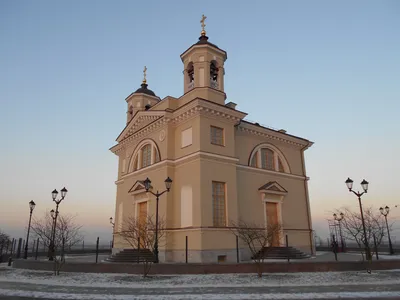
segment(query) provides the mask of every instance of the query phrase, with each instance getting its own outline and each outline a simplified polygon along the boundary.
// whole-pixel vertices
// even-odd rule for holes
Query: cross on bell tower
[[[218,103],[224,104],[225,99],[224,86],[224,64],[227,58],[227,53],[214,44],[209,42],[207,37],[205,27],[206,27],[205,20],[208,18],[203,14],[200,21],[202,30],[198,42],[194,44],[181,55],[181,59],[184,65],[184,94],[194,89],[211,89],[216,91],[223,96],[221,101],[221,97],[216,96]]]

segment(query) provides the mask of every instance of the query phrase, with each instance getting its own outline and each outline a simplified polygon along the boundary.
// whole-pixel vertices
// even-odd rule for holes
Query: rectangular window
[[[224,129],[219,127],[211,126],[210,128],[210,132],[211,142],[212,144],[224,146]]]
[[[192,199],[193,197],[192,188],[190,185],[186,185],[181,187],[181,227],[188,227],[193,226],[192,218],[193,214]]]
[[[192,127],[191,127],[187,129],[182,131],[181,134],[181,147],[183,148],[192,145]]]
[[[149,166],[151,163],[151,146],[149,143],[142,148],[142,168]]]
[[[217,182],[213,181],[212,184],[213,215],[213,226],[218,227],[222,227],[226,226],[226,212],[225,187],[225,183],[221,182]]]

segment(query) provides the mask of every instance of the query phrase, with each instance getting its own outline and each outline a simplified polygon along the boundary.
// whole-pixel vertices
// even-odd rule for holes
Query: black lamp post
[[[159,197],[166,192],[169,192],[172,184],[172,180],[168,177],[165,181],[166,190],[160,193],[161,192],[152,193],[154,192],[150,191],[151,186],[151,182],[149,178],[147,178],[144,182],[146,192],[149,192],[156,197],[156,225],[155,242],[154,247],[155,263],[159,263],[158,239],[158,217],[159,205],[158,207],[159,201]]]
[[[28,253],[28,244],[30,231],[31,223],[32,214],[36,204],[35,203],[32,199],[29,203],[30,213],[28,226],[26,242],[25,244],[24,259],[27,259]]]
[[[339,218],[335,212],[333,215],[334,218],[337,222],[338,220],[339,228],[339,232],[341,240],[341,248],[343,253],[344,251],[344,243],[342,234],[341,223],[342,219],[343,221],[344,215],[342,212],[339,214],[340,216]]]
[[[54,258],[55,246],[55,239],[56,229],[57,219],[59,212],[58,207],[59,209],[59,205],[65,197],[68,191],[65,187],[61,190],[61,198],[57,199],[58,192],[56,189],[52,191],[52,198],[53,200],[56,204],[56,211],[53,210],[52,217],[54,221],[53,226],[52,236],[50,246],[50,254],[49,259],[51,262]]]
[[[49,251],[48,252],[49,260],[53,260],[52,256],[51,255],[53,239],[53,233],[55,229],[54,223],[55,219],[55,212],[53,208],[50,212],[50,215],[52,219],[52,223],[50,239]]]
[[[369,243],[367,237],[366,229],[365,224],[362,206],[361,200],[361,196],[366,193],[367,193],[369,184],[364,178],[361,183],[362,189],[363,187],[364,192],[360,193],[361,192],[356,192],[352,189],[353,185],[353,181],[349,177],[345,182],[349,191],[354,193],[357,197],[358,198],[361,216],[363,228],[364,236],[364,243],[366,252],[366,256],[367,260],[373,259],[372,258],[369,245]]]
[[[112,245],[112,249],[114,245],[114,234],[115,222],[113,222],[113,218],[111,216],[109,220],[110,220],[110,222],[111,226],[112,225],[113,230]]]
[[[394,250],[393,249],[391,240],[390,233],[388,225],[387,217],[389,213],[390,209],[387,205],[385,208],[380,207],[380,209],[379,209],[381,213],[385,218],[387,230],[388,235],[388,239],[389,245],[390,255],[392,255],[394,254]]]

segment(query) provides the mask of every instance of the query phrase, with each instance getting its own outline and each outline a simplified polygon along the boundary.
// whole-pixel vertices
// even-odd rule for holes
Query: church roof
[[[195,45],[201,45],[206,44],[216,48],[220,50],[225,52],[225,51],[221,49],[216,45],[208,41],[208,37],[206,36],[201,36],[200,35],[199,40]]]
[[[202,35],[199,37],[199,41],[191,46],[181,54],[181,56],[185,53],[190,49],[195,46],[200,45],[208,45],[212,47],[218,49],[216,50],[222,51],[227,57],[227,55],[226,51],[220,48],[216,45],[208,41],[208,37],[206,35]]]
[[[142,93],[152,96],[156,96],[156,94],[151,90],[147,88],[148,85],[146,83],[142,83],[140,88],[139,88],[132,94],[137,94]]]

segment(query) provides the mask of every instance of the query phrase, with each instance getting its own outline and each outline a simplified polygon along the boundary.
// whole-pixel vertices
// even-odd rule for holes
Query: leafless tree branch
[[[264,262],[265,256],[274,244],[278,242],[279,244],[279,235],[281,232],[282,228],[281,224],[278,224],[263,226],[250,222],[246,222],[242,220],[237,221],[239,222],[230,221],[231,225],[230,229],[233,234],[239,237],[239,239],[245,243],[251,252],[252,258],[255,263],[257,267],[257,273],[259,277],[262,277],[263,270],[262,267]]]
[[[123,220],[122,227],[120,231],[115,233],[118,235],[124,240],[129,243],[132,248],[137,249],[148,249],[153,253],[156,240],[156,220],[152,216],[148,216],[142,219],[140,218],[129,217]],[[164,237],[166,233],[165,228],[165,220],[159,217],[158,224],[158,246],[160,247],[162,241],[164,241]],[[149,272],[151,267],[152,261],[145,260],[143,262],[144,270],[143,274],[145,278]]]
[[[55,236],[54,241],[54,248],[56,253],[58,249],[62,251],[59,256],[55,255],[54,260],[55,265],[54,268],[55,275],[59,275],[60,270],[65,262],[64,255],[63,251],[65,246],[71,247],[76,244],[81,242],[84,239],[80,231],[81,231],[82,226],[78,225],[74,222],[74,216],[70,215],[63,215],[59,214],[57,220]],[[33,232],[35,237],[40,239],[44,245],[48,248],[50,246],[52,237],[53,219],[50,214],[51,213],[47,213],[41,218],[32,220],[31,228]]]

